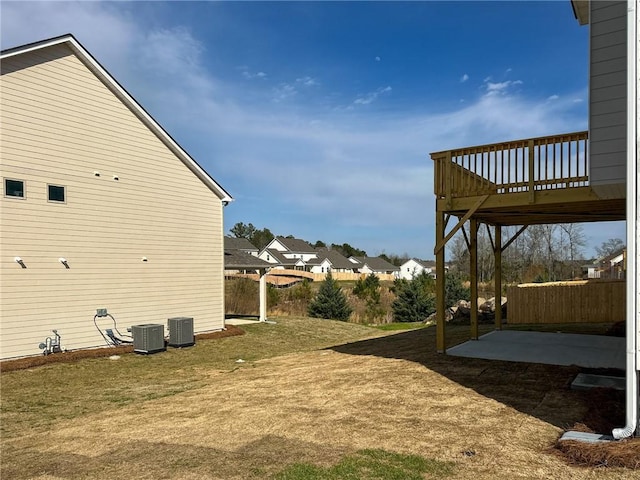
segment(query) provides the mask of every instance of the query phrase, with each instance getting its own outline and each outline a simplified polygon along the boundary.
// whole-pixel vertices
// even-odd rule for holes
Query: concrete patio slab
[[[612,436],[599,434],[589,433],[574,431],[569,431],[564,433],[560,439],[562,441],[570,440],[582,442],[593,443],[601,443],[613,441],[614,439]]]
[[[588,368],[604,368],[625,369],[625,338],[593,335],[502,330],[491,332],[482,336],[477,340],[472,340],[448,349],[447,353],[454,356],[532,363],[537,363],[557,365],[575,365]]]
[[[624,377],[620,377],[579,373],[571,384],[571,388],[575,390],[588,390],[594,388],[610,388],[621,391],[624,391],[626,386],[626,380]]]

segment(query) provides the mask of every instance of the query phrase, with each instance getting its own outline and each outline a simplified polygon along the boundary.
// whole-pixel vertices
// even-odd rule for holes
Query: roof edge
[[[589,6],[590,0],[571,0],[572,9],[575,17],[578,21],[579,25],[585,25],[589,24]]]
[[[233,202],[233,197],[206,172],[171,136],[127,91],[88,51],[72,34],[68,33],[60,36],[7,49],[0,52],[0,60],[18,55],[61,44],[67,44],[85,65],[104,82],[110,85],[120,99],[131,108],[138,117],[148,128],[154,132],[163,143],[208,187],[219,197],[222,202]]]

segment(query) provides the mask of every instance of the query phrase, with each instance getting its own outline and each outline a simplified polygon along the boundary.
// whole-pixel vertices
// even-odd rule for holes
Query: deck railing
[[[430,154],[434,162],[434,193],[440,198],[468,197],[481,195],[526,192],[533,194],[537,191],[583,187],[589,184],[588,169],[588,131],[580,132],[450,150]]]

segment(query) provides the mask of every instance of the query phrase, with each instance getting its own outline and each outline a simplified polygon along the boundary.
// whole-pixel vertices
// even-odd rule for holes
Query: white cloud
[[[298,78],[297,77],[296,82],[305,86],[315,86],[319,84],[319,82],[315,79],[309,76],[305,76],[305,77]]]
[[[554,94],[554,95],[549,96],[547,99],[548,101],[552,101],[557,100],[560,98],[559,95]]]
[[[463,83],[469,80],[469,75],[465,73],[465,75],[464,73],[460,79],[460,83]]]
[[[355,105],[367,105],[372,103],[377,100],[380,95],[391,92],[393,87],[387,86],[385,87],[381,87],[374,91],[364,95],[358,97],[353,103]]]
[[[296,88],[292,85],[286,83],[282,83],[273,89],[273,93],[272,100],[276,102],[280,102],[285,100],[294,96],[298,93]]]
[[[267,78],[267,74],[265,72],[261,71],[260,71],[256,73],[252,73],[248,67],[244,66],[240,67],[241,73],[244,78],[249,80],[257,78],[259,79],[263,79]]]
[[[380,56],[376,56],[375,59],[376,62],[380,62],[381,61],[381,57]]]
[[[75,2],[18,2],[2,1],[0,5],[0,42],[3,49],[71,33],[96,57],[100,59],[100,63],[109,69],[115,68],[124,70],[133,60],[131,55],[127,55],[127,49],[142,39],[137,26],[127,14],[109,4],[94,2],[79,3]]]
[[[485,81],[486,95],[500,95],[505,94],[508,89],[513,86],[523,84],[523,82],[519,80],[512,81],[508,79],[507,81],[494,83],[489,81]]]

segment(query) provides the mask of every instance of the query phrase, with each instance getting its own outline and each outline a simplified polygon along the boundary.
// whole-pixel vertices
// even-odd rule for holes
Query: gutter
[[[638,165],[638,132],[637,128],[638,94],[637,64],[638,60],[637,46],[638,42],[637,21],[637,11],[640,0],[627,0],[627,157],[627,242],[628,254],[627,277],[626,334],[626,398],[625,402],[626,416],[626,426],[614,429],[612,433],[613,437],[618,440],[632,436],[638,428],[638,370],[640,366],[637,343],[639,334],[638,313],[640,309],[640,297],[638,293],[638,242],[640,238],[640,232],[638,228]]]

